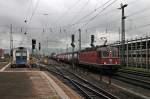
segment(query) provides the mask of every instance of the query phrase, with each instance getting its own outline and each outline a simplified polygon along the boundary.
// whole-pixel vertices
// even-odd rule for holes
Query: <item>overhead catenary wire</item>
[[[131,5],[135,4],[141,0],[134,0],[132,1],[131,1],[127,4]]]
[[[106,7],[105,7],[96,14],[96,15],[89,19],[87,23],[80,27],[81,28],[82,28],[87,25],[87,24],[93,20],[100,14],[104,11],[110,6],[116,2],[118,0],[115,0],[110,3],[111,4],[106,5]],[[78,30],[74,31],[74,32],[78,32],[76,31]]]
[[[71,27],[76,25],[83,24],[90,20],[89,19],[83,21],[80,21],[79,23],[76,24],[73,24],[73,25],[67,25],[62,27],[69,27],[69,26]],[[111,20],[110,22],[106,22],[111,24],[111,23],[116,23],[116,21],[118,22],[118,21],[121,21],[119,20],[120,18],[116,18],[117,19]],[[107,13],[111,12],[111,13],[118,10],[115,8],[115,9],[112,9],[108,12],[107,13],[103,13],[103,14],[107,14]],[[96,25],[97,26],[91,27],[92,29],[98,27],[99,25]],[[112,10],[114,10],[112,11]],[[100,24],[100,25],[102,25]]]
[[[69,7],[67,11],[64,13],[57,19],[56,20],[54,23],[57,23],[64,18],[67,14],[68,12],[69,14],[69,11],[73,9],[77,4],[78,6],[78,3],[82,0],[77,0],[73,5]]]
[[[118,17],[114,19],[109,21],[109,22],[106,23],[108,24],[112,24],[120,21],[120,16],[118,19]],[[103,23],[96,25],[92,27],[86,28],[88,29],[92,29],[97,28],[102,25],[103,25],[103,26],[107,24],[105,23],[101,24]],[[114,11],[115,11],[115,10],[114,9]],[[103,20],[103,19],[102,18],[102,20]],[[86,19],[86,21],[87,21],[87,20]]]
[[[141,20],[145,20],[145,18],[149,18],[149,15],[144,15],[146,16],[139,16],[131,17],[127,18],[127,22],[129,20],[138,20],[136,19]]]
[[[25,16],[25,20],[29,19],[27,18],[30,17],[30,14],[33,8],[33,1],[32,0],[28,0],[28,4],[27,9]]]
[[[87,19],[86,21],[88,21]],[[39,29],[40,29],[40,28],[39,27]]]
[[[81,20],[80,20],[77,22],[71,25],[74,25],[84,23],[89,20],[82,21],[82,17]],[[130,5],[138,1],[134,0],[128,3],[130,4]],[[88,16],[87,14],[84,18],[83,16],[83,20],[85,17],[89,17]],[[89,13],[89,15],[91,14],[93,13]],[[110,0],[110,1],[111,1],[112,0]],[[108,2],[109,2],[109,1],[108,0]],[[107,2],[106,1],[106,3],[107,3]],[[91,20],[92,20],[92,19],[91,18]]]
[[[70,27],[74,26],[78,24],[82,24],[87,22],[88,21],[90,20],[84,20],[84,18],[86,18],[90,16],[96,12],[101,8],[106,5],[111,1],[113,0],[108,0],[108,1],[103,4],[104,5],[99,6],[95,9],[89,13],[82,17],[76,22],[75,23],[63,26],[60,27]]]
[[[30,3],[27,10],[27,13],[30,13],[30,10],[32,10],[31,13],[31,15],[26,14],[26,16],[24,22],[26,23],[30,23],[32,19],[35,14],[40,2],[40,0],[37,0],[34,7],[33,6],[33,0],[32,0],[28,3]]]
[[[81,26],[83,27],[80,28],[87,26],[85,25],[90,24],[88,23],[94,20],[94,19],[104,11],[113,4],[117,1],[119,0],[115,0],[113,1],[108,5],[105,7],[94,16],[93,17],[89,19],[87,23]]]
[[[102,23],[104,24],[99,24],[95,26],[86,28],[87,30],[96,29],[94,28],[99,28],[101,26],[105,27],[106,23]],[[107,24],[111,24],[117,21],[117,22],[120,21],[119,18],[115,18],[117,19],[112,20],[109,22],[107,22]]]
[[[30,18],[29,21],[31,21],[34,15],[35,14],[40,2],[40,0],[37,0],[36,5],[35,3],[35,8],[33,10]]]
[[[74,18],[77,17],[78,13],[81,13],[81,11],[83,11],[87,6],[90,1],[91,0],[87,0],[87,1],[81,8],[80,10],[75,16],[74,15],[72,19],[76,19]]]
[[[76,22],[72,24],[67,25],[64,27],[69,27],[70,25],[70,27],[75,25],[87,23],[86,22],[90,20],[83,20],[88,17],[97,11],[98,11],[98,9],[102,7],[102,5],[100,6],[95,9],[94,10],[94,11],[87,14],[81,18]],[[136,0],[132,0],[134,1],[129,2],[130,5],[136,2]],[[110,2],[112,0],[110,0],[106,2],[105,1],[104,5]],[[116,9],[116,11],[117,11],[117,10]]]
[[[79,23],[84,19],[90,16],[94,13],[96,12],[101,8],[107,4],[111,1],[113,0],[109,0],[102,5],[98,7],[89,13],[82,17],[76,22],[70,25],[71,26],[75,25]]]
[[[138,29],[144,28],[150,26],[150,23],[147,24],[136,26],[137,27],[130,29],[125,30],[128,31],[128,32],[133,30]]]
[[[134,12],[129,14],[128,16],[127,14],[128,19],[130,17],[137,17],[137,15],[144,13],[150,10],[149,7],[149,6],[141,10],[137,11]],[[128,3],[130,6],[131,8],[133,3],[134,4],[135,4],[139,2],[140,1],[142,0],[134,0]]]
[[[145,8],[139,11],[134,12],[126,16],[128,17],[132,17],[145,12],[150,10],[149,8]]]

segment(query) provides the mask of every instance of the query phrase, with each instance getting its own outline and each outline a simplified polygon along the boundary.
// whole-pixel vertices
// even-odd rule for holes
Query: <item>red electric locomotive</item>
[[[115,73],[118,69],[120,65],[120,60],[118,54],[118,48],[114,47],[106,46],[102,46],[104,47],[100,47],[95,49],[87,49],[80,52],[79,57],[79,64],[80,64],[90,67],[95,68],[101,70],[102,70],[103,73]]]

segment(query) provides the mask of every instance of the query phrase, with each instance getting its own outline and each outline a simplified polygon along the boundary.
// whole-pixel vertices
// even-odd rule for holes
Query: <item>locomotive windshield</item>
[[[101,57],[107,58],[108,56],[109,58],[109,56],[111,53],[111,57],[118,57],[118,53],[117,48],[109,47],[110,48],[106,47],[108,48],[103,48],[99,49],[102,51],[100,51]]]
[[[111,48],[111,53],[112,57],[118,57],[118,53],[117,48]]]
[[[109,57],[109,52],[108,48],[103,48],[99,49],[102,51],[100,51],[101,57],[106,57],[104,58]]]
[[[22,57],[20,56],[25,57],[27,56],[27,53],[24,51],[16,51],[16,57]]]
[[[103,50],[102,52],[101,50],[102,56],[103,57],[109,57],[109,52],[107,50]]]
[[[22,52],[22,56],[27,56],[27,53],[26,52]]]
[[[16,56],[21,56],[21,53],[20,52],[16,52]]]

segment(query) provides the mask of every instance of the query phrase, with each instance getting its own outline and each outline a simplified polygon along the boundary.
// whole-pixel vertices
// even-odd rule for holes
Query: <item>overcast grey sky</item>
[[[71,34],[75,34],[76,44],[78,44],[78,29],[81,28],[82,34],[82,46],[90,46],[90,35],[94,33],[96,40],[95,44],[101,44],[103,41],[99,37],[107,37],[109,43],[119,40],[119,35],[118,31],[120,26],[121,20],[121,10],[118,9],[121,3],[125,4],[127,2],[128,6],[125,10],[125,15],[127,16],[126,23],[126,39],[129,39],[138,37],[142,37],[149,34],[150,26],[146,24],[150,24],[150,18],[149,20],[150,12],[150,0],[0,0],[0,47],[5,48],[9,48],[10,25],[13,24],[13,31],[14,45],[15,47],[20,46],[31,47],[31,39],[33,38],[37,39],[37,42],[41,42],[43,47],[56,48],[65,48],[67,44],[70,46],[71,38],[70,39]],[[27,31],[26,35],[23,34]],[[107,33],[105,32],[107,28]],[[26,19],[26,23],[24,22]]]

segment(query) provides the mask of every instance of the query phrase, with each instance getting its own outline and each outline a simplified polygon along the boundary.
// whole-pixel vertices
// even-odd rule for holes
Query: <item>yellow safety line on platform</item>
[[[11,64],[9,63],[6,65],[1,69],[0,68],[0,72],[2,72]]]

